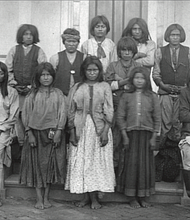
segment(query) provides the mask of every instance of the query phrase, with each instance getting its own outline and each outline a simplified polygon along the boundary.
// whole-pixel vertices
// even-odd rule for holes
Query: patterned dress
[[[115,178],[113,164],[113,143],[111,129],[109,129],[108,136],[109,140],[106,146],[101,147],[100,138],[100,133],[102,132],[104,125],[104,121],[111,123],[113,116],[113,109],[111,89],[106,82],[98,83],[92,86],[89,86],[84,83],[76,90],[77,85],[72,89],[76,91],[70,97],[71,102],[69,109],[69,126],[74,126],[76,129],[76,133],[79,141],[77,146],[70,145],[67,173],[65,188],[66,190],[70,190],[71,193],[83,193],[96,191],[109,192],[114,192]],[[93,103],[89,102],[93,99]]]

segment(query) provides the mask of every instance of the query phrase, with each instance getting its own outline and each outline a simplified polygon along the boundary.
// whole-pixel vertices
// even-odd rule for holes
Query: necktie
[[[175,70],[177,66],[177,59],[176,48],[173,48],[172,51],[172,60],[174,67]]]
[[[97,56],[99,59],[107,57],[106,56],[106,55],[103,48],[102,49],[101,43],[102,42],[98,43]]]

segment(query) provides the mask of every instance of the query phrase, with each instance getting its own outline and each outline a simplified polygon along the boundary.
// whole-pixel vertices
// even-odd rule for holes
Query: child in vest
[[[16,38],[18,45],[12,47],[8,53],[5,61],[8,68],[9,78],[8,82],[10,86],[15,87],[19,94],[19,103],[20,115],[18,121],[16,125],[16,132],[18,139],[19,145],[22,146],[24,141],[24,130],[21,118],[22,107],[24,102],[25,97],[31,89],[31,81],[34,71],[36,67],[39,63],[46,62],[47,59],[45,54],[41,48],[35,45],[39,42],[39,36],[37,28],[33,25],[29,24],[24,24],[19,27],[17,33]]]
[[[145,199],[155,192],[155,176],[154,159],[153,150],[156,144],[156,138],[160,128],[161,118],[159,101],[157,96],[151,89],[149,69],[142,67],[135,67],[131,72],[129,82],[131,85],[131,91],[123,93],[119,102],[117,113],[117,120],[118,126],[122,134],[123,148],[120,152],[118,173],[117,178],[117,191],[122,193],[130,198],[130,205],[135,208],[143,207],[145,208],[151,206]]]
[[[53,84],[55,77],[55,72],[51,64],[46,62],[47,63],[41,63],[36,69],[33,82],[33,87],[30,93],[26,98],[23,107],[22,118],[25,129],[26,136],[22,152],[20,174],[20,183],[31,187],[35,187],[37,196],[37,202],[34,208],[41,209],[52,207],[49,201],[49,193],[51,184],[56,183],[64,184],[66,169],[66,148],[64,131],[67,115],[66,100],[61,90],[54,88]]]

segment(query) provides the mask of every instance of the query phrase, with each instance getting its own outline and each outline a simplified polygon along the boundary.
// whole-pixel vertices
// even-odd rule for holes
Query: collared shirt
[[[109,38],[105,38],[101,45],[106,55],[106,57],[100,59],[102,63],[104,72],[106,72],[106,70],[110,62],[116,61],[118,60],[116,46],[114,42],[110,39]],[[93,36],[91,39],[89,39],[82,44],[81,48],[81,52],[82,52],[87,55],[97,56],[98,43],[97,42]]]

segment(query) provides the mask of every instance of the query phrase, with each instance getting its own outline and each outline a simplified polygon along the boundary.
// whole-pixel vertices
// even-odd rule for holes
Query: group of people
[[[92,209],[102,208],[99,199],[107,192],[112,192],[116,191],[128,197],[130,205],[135,208],[152,206],[145,199],[155,192],[155,168],[153,151],[156,147],[157,136],[160,132],[161,144],[168,137],[179,141],[180,137],[179,130],[179,97],[181,89],[188,87],[189,77],[189,48],[179,44],[185,40],[185,32],[179,24],[171,24],[166,31],[164,38],[170,44],[156,50],[156,44],[151,39],[146,22],[141,18],[135,18],[131,19],[121,35],[117,45],[110,39],[106,37],[110,29],[109,22],[105,16],[96,16],[91,20],[90,31],[92,37],[82,44],[80,51],[77,49],[80,42],[80,32],[73,28],[67,28],[61,36],[65,49],[52,56],[48,62],[45,54],[41,48],[36,45],[39,41],[39,36],[37,28],[30,24],[24,24],[17,30],[17,45],[10,50],[6,58],[6,65],[0,62],[0,110],[0,144],[1,148],[0,161],[0,180],[3,181],[3,164],[10,163],[10,146],[12,129],[15,128],[18,141],[22,151],[19,183],[36,188],[37,201],[35,208],[42,209],[51,207],[49,196],[51,184],[58,183],[64,184],[64,188],[72,193],[84,194],[83,200],[74,204],[80,208],[90,203]],[[159,97],[152,91],[151,80],[151,70],[154,65],[152,76],[159,89]],[[174,60],[173,49],[175,49],[175,62]],[[186,117],[181,117],[185,123]]]

